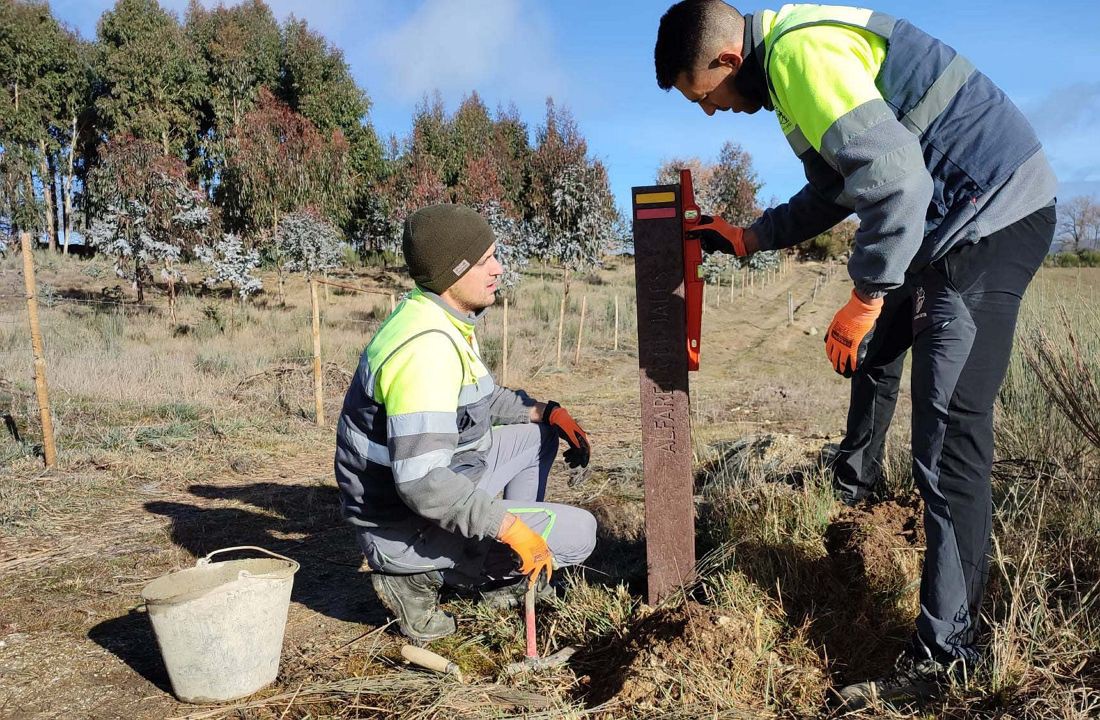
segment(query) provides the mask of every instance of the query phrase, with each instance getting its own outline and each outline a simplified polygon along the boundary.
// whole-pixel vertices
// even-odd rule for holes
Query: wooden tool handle
[[[462,679],[461,671],[455,663],[432,651],[411,645],[406,644],[401,647],[401,655],[409,662],[419,666],[439,673],[455,675],[461,683]]]

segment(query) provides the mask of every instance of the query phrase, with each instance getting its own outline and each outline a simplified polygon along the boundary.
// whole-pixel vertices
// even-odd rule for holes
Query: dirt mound
[[[653,710],[657,708],[678,707],[685,710],[695,706],[716,708],[763,709],[769,697],[785,706],[807,710],[816,707],[822,696],[826,676],[816,655],[803,645],[801,636],[786,644],[771,636],[761,610],[755,618],[690,601],[680,606],[639,613],[639,621],[610,658],[602,658],[601,666],[609,670],[591,674],[582,689],[590,706],[613,699],[618,712]]]
[[[825,534],[826,548],[836,567],[839,577],[850,587],[861,587],[871,594],[893,596],[915,613],[917,600],[915,586],[919,580],[925,538],[920,506],[915,497],[846,509],[830,524]]]

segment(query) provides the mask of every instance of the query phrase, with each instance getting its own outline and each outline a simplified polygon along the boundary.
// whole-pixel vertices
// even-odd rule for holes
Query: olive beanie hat
[[[422,208],[409,216],[405,223],[402,244],[404,256],[411,276],[418,286],[438,294],[443,293],[478,262],[495,240],[492,229],[484,218],[471,208],[452,204],[440,204]]]

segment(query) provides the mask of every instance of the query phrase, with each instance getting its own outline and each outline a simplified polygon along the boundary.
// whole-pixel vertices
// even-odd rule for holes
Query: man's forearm
[[[408,507],[418,515],[434,522],[444,529],[465,537],[482,539],[496,537],[506,512],[504,505],[476,487],[470,479],[447,468],[436,468],[417,480],[396,483],[397,494]]]
[[[844,220],[852,211],[828,199],[816,188],[808,184],[786,203],[766,210],[747,230],[745,234],[751,233],[758,250],[776,250],[793,246],[817,236]]]

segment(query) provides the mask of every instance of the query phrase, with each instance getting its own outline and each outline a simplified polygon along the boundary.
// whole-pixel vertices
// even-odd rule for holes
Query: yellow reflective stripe
[[[670,203],[675,201],[675,194],[672,192],[659,192],[655,193],[640,193],[635,196],[635,202],[640,205],[645,204]]]
[[[873,99],[882,99],[875,80],[886,54],[886,41],[869,31],[840,25],[814,25],[784,34],[769,48],[768,70],[774,91],[778,117],[786,133],[796,124],[811,146],[820,151],[822,137],[832,124],[855,108]]]

